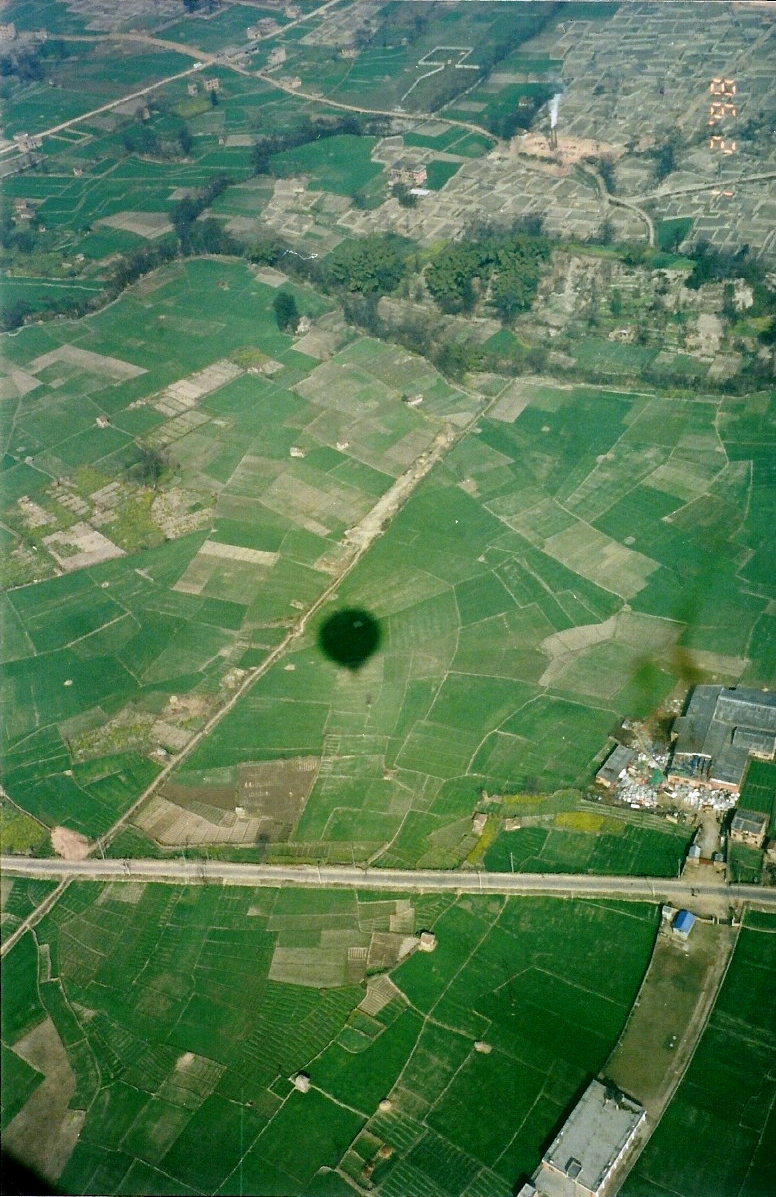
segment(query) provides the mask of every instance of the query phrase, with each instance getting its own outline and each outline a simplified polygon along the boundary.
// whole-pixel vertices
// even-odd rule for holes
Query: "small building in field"
[[[627,768],[636,757],[636,752],[618,743],[612,752],[596,774],[596,779],[608,788],[615,787]]]
[[[390,179],[391,184],[402,184],[412,187],[424,187],[427,181],[427,169],[425,165],[405,160],[399,160],[392,165]]]
[[[760,812],[738,809],[734,815],[730,829],[730,840],[739,842],[755,848],[762,848],[765,842],[768,825],[768,816]]]
[[[672,924],[672,930],[674,934],[683,939],[687,940],[696,920],[694,915],[689,910],[683,909],[677,912]]]
[[[206,93],[220,92],[220,80],[217,78],[209,78],[203,80],[204,89]]]

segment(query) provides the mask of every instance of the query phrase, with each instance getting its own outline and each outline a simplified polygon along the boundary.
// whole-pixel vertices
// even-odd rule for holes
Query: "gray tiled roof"
[[[776,742],[776,693],[744,688],[726,689],[719,686],[699,686],[694,689],[686,713],[675,721],[676,740],[671,771],[736,787],[740,785],[751,752],[772,756]]]

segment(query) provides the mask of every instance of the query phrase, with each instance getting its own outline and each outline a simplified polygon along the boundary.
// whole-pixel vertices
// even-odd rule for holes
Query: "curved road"
[[[699,880],[696,886],[675,878],[486,872],[480,871],[405,870],[340,866],[247,864],[214,860],[173,858],[89,859],[71,862],[56,858],[40,859],[0,855],[0,871],[6,875],[54,879],[63,881],[79,879],[149,881],[173,884],[200,884],[204,882],[253,887],[292,884],[314,887],[355,887],[363,889],[466,893],[493,893],[522,895],[599,896],[636,900],[670,900],[682,903],[693,897],[716,898],[737,903],[746,902],[776,910],[776,889]]]

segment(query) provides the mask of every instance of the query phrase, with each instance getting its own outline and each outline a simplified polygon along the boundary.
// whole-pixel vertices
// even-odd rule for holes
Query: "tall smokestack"
[[[561,103],[563,99],[563,92],[559,92],[554,94],[549,103],[550,123],[550,132],[549,143],[552,148],[557,148],[557,133],[556,129],[559,109]]]

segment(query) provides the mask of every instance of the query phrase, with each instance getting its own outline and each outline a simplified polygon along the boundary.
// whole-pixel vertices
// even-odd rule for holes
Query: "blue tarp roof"
[[[689,933],[695,921],[695,916],[689,911],[684,909],[679,911],[675,917],[673,924],[673,928],[678,932],[683,933]]]

